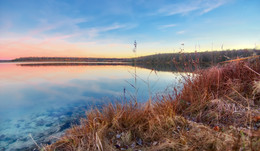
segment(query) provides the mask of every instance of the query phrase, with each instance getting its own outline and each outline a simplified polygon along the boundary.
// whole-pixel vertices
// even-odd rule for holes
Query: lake
[[[95,107],[99,108],[105,104],[132,100],[136,97],[135,88],[137,88],[137,102],[146,102],[150,96],[154,98],[156,94],[162,94],[174,87],[181,87],[180,81],[182,73],[165,71],[155,71],[143,68],[136,67],[136,77],[137,81],[135,86],[135,66],[105,64],[104,65],[64,64],[55,65],[55,63],[43,65],[19,63],[0,63],[0,150],[27,150],[34,144],[33,139],[40,145],[43,143],[50,143],[54,141],[64,133],[64,131],[74,124],[79,124],[79,119],[85,116],[85,112]]]

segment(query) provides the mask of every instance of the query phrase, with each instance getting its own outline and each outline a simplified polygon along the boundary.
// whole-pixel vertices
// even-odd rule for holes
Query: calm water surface
[[[38,143],[51,143],[73,124],[78,124],[80,117],[84,117],[87,110],[94,107],[99,107],[104,104],[111,103],[118,101],[128,100],[135,96],[135,90],[131,84],[134,85],[134,67],[120,65],[114,66],[110,65],[72,66],[23,66],[13,63],[0,63],[0,150],[25,150],[32,146],[33,142],[30,136]],[[145,102],[149,97],[148,82],[153,96],[157,93],[163,93],[168,87],[178,86],[181,77],[179,73],[169,72],[151,72],[151,70],[141,68],[137,68],[137,76],[138,102]]]

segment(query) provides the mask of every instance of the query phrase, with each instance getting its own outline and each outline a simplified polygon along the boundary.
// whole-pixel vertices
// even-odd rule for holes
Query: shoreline
[[[251,150],[257,150],[260,146],[259,137],[260,139],[260,98],[260,83],[259,79],[260,67],[259,57],[248,61],[237,61],[227,64],[197,71],[195,71],[196,76],[189,76],[185,78],[183,90],[179,93],[176,90],[170,94],[161,97],[156,100],[151,100],[144,104],[129,103],[104,106],[101,110],[96,109],[88,112],[86,118],[82,120],[81,125],[73,127],[66,131],[65,135],[56,142],[42,148],[48,150],[108,150],[165,150],[170,149],[185,150],[189,149],[198,150],[234,150],[238,149]]]

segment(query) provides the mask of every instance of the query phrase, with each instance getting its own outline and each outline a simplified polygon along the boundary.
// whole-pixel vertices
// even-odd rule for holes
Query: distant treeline
[[[248,57],[255,55],[260,55],[260,50],[250,49],[245,49],[241,50],[236,50],[214,51],[199,52],[187,53],[170,53],[158,54],[133,58],[90,58],[68,57],[27,57],[19,58],[12,60],[7,61],[10,62],[100,62],[117,63],[130,64],[148,68],[154,69],[158,68],[159,71],[161,69],[166,70],[174,70],[179,67],[193,67],[197,65],[203,66],[205,67],[213,65],[222,62],[234,59]],[[2,61],[0,59],[0,62],[7,62],[6,60]]]
[[[17,58],[13,60],[10,61],[14,62],[130,62],[130,59],[120,58],[86,58],[70,57],[25,57],[21,58]]]
[[[222,62],[234,59],[247,57],[255,55],[260,55],[260,50],[250,49],[245,49],[241,50],[236,50],[216,51],[197,52],[191,53],[176,53],[158,54],[140,57],[136,58],[136,64],[139,65],[145,65],[156,66],[169,65],[174,66],[172,65],[188,66],[199,65],[208,66]]]
[[[0,62],[10,62],[10,60],[0,60]]]

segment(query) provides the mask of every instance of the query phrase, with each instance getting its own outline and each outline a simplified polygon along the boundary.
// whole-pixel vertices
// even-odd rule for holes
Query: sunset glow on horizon
[[[133,50],[133,44],[136,39],[137,43],[137,56],[161,53],[178,52],[183,46],[186,52],[214,50],[229,49],[260,48],[260,0],[159,0],[152,0],[148,1],[142,0],[136,1],[104,0],[90,1],[78,0],[74,1],[70,0],[65,1],[59,0],[34,1],[32,0],[16,1],[0,0],[0,60],[7,59],[12,59],[22,57],[108,57],[126,58],[134,57]]]

